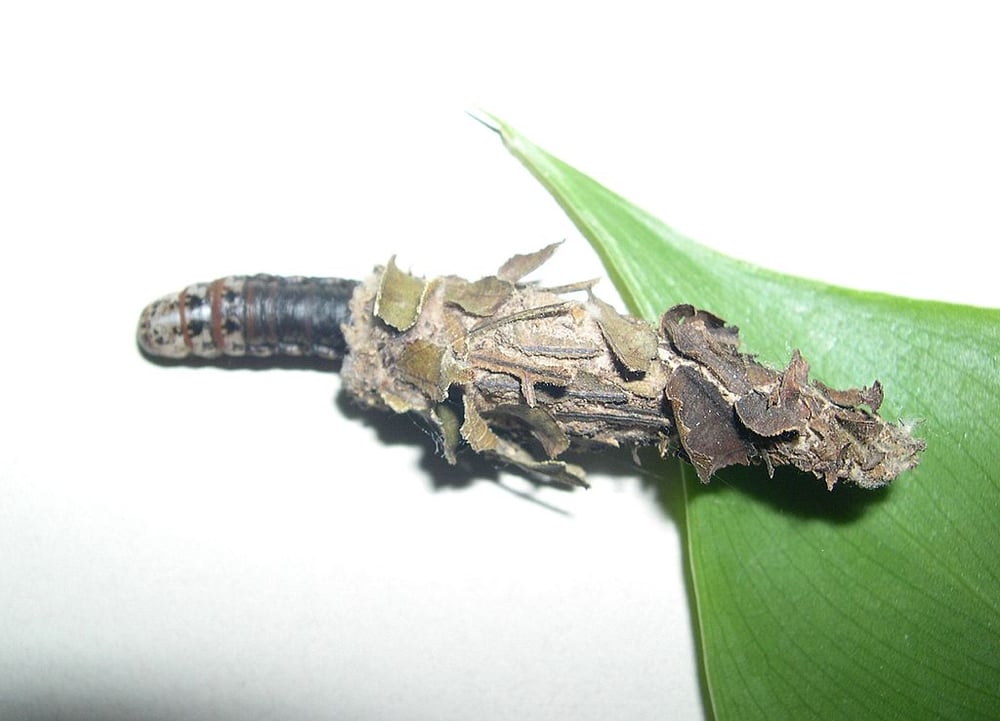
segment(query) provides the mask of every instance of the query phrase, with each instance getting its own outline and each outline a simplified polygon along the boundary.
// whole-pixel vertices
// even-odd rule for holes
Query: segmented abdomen
[[[266,357],[275,355],[310,356],[331,359],[341,358],[347,349],[340,325],[349,320],[349,301],[358,282],[334,278],[256,276],[232,276],[189,286],[177,294],[164,297],[150,304],[141,315],[137,335],[140,346],[149,355],[167,358],[238,356]]]

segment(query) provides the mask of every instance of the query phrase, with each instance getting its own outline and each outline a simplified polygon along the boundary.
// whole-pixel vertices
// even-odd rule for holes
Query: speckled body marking
[[[309,356],[338,360],[346,350],[341,324],[349,318],[348,304],[357,282],[333,278],[282,277],[267,275],[225,277],[208,283],[196,283],[175,294],[163,297],[147,306],[141,315],[137,335],[140,347],[151,356],[175,359],[194,357],[211,359],[223,356]]]

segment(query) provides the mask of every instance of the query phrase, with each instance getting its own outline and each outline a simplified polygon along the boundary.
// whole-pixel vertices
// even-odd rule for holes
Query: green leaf
[[[879,378],[885,386],[884,416],[919,420],[918,433],[928,444],[920,466],[881,492],[838,486],[832,493],[810,476],[787,471],[770,480],[762,469],[737,469],[702,487],[685,465],[686,537],[707,690],[716,719],[995,719],[1000,704],[1000,460],[997,443],[1000,436],[1000,311],[854,291],[780,274],[737,261],[692,242],[487,115],[484,121],[499,133],[509,149],[551,193],[593,245],[632,311],[652,320],[673,303],[686,302],[708,309],[740,327],[745,347],[770,362],[784,364],[794,346],[812,363],[812,375],[833,386],[858,386]]]

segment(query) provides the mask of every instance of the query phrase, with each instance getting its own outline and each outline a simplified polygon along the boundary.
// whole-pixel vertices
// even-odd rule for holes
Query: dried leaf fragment
[[[522,421],[530,433],[541,445],[548,458],[556,458],[570,447],[570,440],[555,418],[547,411],[539,407],[527,407],[523,405],[507,405],[497,407],[493,413],[497,417],[505,416]]]
[[[404,378],[416,386],[429,397],[437,401],[444,401],[447,395],[447,386],[444,380],[443,358],[446,349],[430,341],[418,338],[403,348],[397,361],[397,367]]]
[[[688,458],[695,467],[702,482],[707,482],[715,472],[725,467],[736,464],[745,465],[749,463],[752,448],[733,420],[733,407],[722,396],[717,386],[712,383],[700,372],[691,366],[681,365],[672,374],[666,388],[666,395],[670,402],[677,425],[680,444]]]
[[[619,314],[608,304],[593,296],[589,302],[594,311],[597,323],[605,339],[618,361],[632,374],[640,374],[645,372],[657,354],[658,340],[656,334],[650,326],[642,321]]]
[[[399,270],[393,257],[389,261],[381,277],[377,294],[373,313],[398,331],[405,331],[412,327],[419,315],[428,285],[422,280]]]
[[[777,385],[766,396],[760,389],[751,389],[736,402],[735,407],[738,417],[748,429],[761,436],[773,437],[792,432],[801,432],[807,424],[806,410],[801,399],[802,389],[807,383],[808,365],[796,349],[788,367],[781,375]]]
[[[498,278],[512,282],[516,282],[541,266],[550,258],[561,243],[553,243],[534,253],[514,255],[503,264],[497,274]]]
[[[446,302],[456,305],[468,313],[477,316],[491,316],[506,302],[514,291],[513,282],[494,276],[488,276],[474,282],[470,282],[460,278],[448,279],[445,294]]]

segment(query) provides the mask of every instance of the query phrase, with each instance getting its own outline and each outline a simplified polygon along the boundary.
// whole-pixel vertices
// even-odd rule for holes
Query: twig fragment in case
[[[473,282],[453,276],[425,280],[400,270],[392,260],[363,282],[324,278],[231,277],[192,286],[147,306],[139,322],[138,342],[147,355],[171,358],[237,356],[311,355],[342,359],[344,390],[360,405],[422,416],[439,430],[445,457],[453,464],[463,446],[560,483],[586,486],[584,470],[559,458],[567,449],[655,445],[663,456],[675,452],[693,464],[702,482],[727,465],[763,463],[769,471],[786,464],[814,474],[832,488],[840,479],[865,488],[879,488],[916,464],[925,445],[905,425],[886,423],[877,412],[882,400],[882,386],[838,391],[808,379],[809,365],[796,350],[787,368],[776,372],[739,351],[738,330],[712,314],[686,304],[665,311],[658,327],[620,313],[590,293],[590,282],[549,290],[520,280],[547,260],[556,245],[535,253],[514,256],[495,274]],[[563,292],[585,291],[584,299],[567,299]]]

